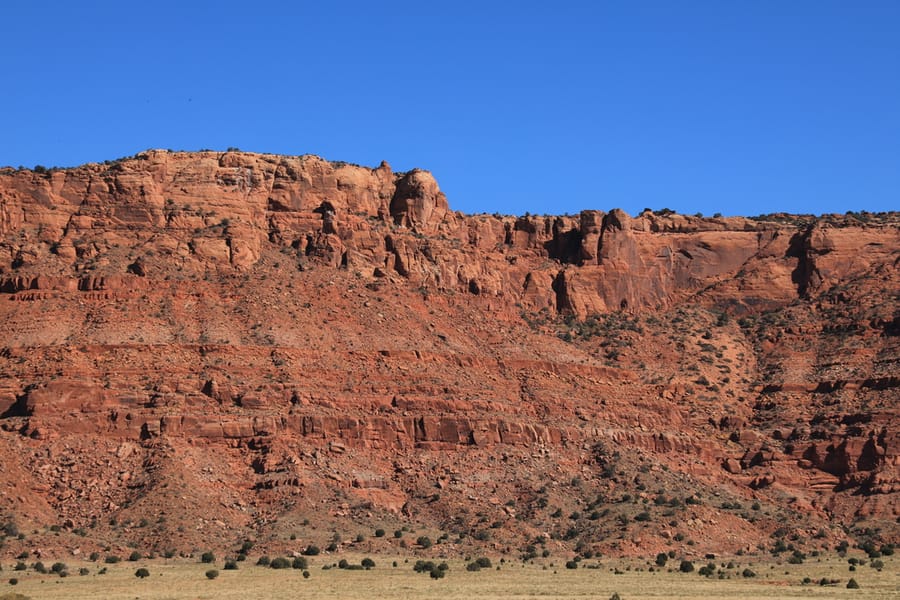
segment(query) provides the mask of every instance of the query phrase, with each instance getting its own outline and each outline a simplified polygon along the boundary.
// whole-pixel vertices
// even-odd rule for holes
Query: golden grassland
[[[623,600],[670,598],[714,600],[737,598],[854,598],[863,599],[900,598],[900,557],[883,557],[884,567],[880,571],[865,565],[850,573],[847,560],[834,556],[808,559],[804,564],[794,565],[768,558],[737,557],[732,569],[722,569],[728,578],[707,578],[696,573],[678,573],[678,561],[671,561],[666,569],[650,572],[646,561],[607,559],[582,561],[581,569],[565,569],[563,565],[507,563],[477,572],[467,572],[464,561],[448,561],[450,568],[442,580],[412,570],[415,559],[373,556],[377,566],[371,570],[322,569],[322,565],[336,563],[338,558],[317,556],[310,560],[308,579],[297,569],[276,570],[243,561],[237,570],[223,570],[221,561],[214,565],[185,560],[147,560],[109,565],[93,563],[68,563],[69,577],[25,571],[13,571],[8,563],[3,565],[0,600],[7,594],[20,594],[33,599],[99,600],[235,599],[374,599],[387,598],[461,600],[542,598],[547,599],[587,598],[605,600],[617,592]],[[136,578],[135,571],[144,566],[151,574],[145,579]],[[216,579],[208,579],[204,573],[214,567],[220,572]],[[847,589],[846,584],[852,576],[859,583],[860,589]],[[821,578],[840,580],[833,586],[819,586]],[[740,575],[746,567],[758,574],[750,579]],[[89,568],[89,575],[78,575],[79,568]],[[19,580],[16,586],[7,583],[12,576]],[[721,568],[729,561],[718,559],[716,564]],[[698,568],[708,561],[695,561]],[[105,567],[108,571],[102,575],[97,572]],[[352,557],[357,564],[362,557]]]

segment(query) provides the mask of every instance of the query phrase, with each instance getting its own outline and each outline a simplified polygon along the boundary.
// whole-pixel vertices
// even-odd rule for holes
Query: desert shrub
[[[633,520],[641,522],[646,522],[650,520],[651,516],[649,512],[645,511],[636,514]]]
[[[12,521],[9,521],[4,524],[0,530],[0,534],[4,535],[8,537],[16,537],[20,535],[20,531],[16,523]]]
[[[575,560],[569,560],[565,563],[565,567],[568,569],[577,569],[578,567],[578,562]]]
[[[292,564],[290,560],[286,558],[282,557],[278,557],[270,561],[269,567],[275,569],[284,569],[291,568]]]
[[[209,579],[211,580],[217,578],[219,575],[219,571],[215,569],[210,569],[205,572],[205,576]]]
[[[429,561],[425,562],[421,561],[417,561],[416,567],[413,568],[418,572],[428,572],[433,580],[443,578],[449,569],[449,565],[445,562],[435,566],[433,562]]]
[[[14,586],[18,584],[18,579],[16,578],[10,578],[8,581],[9,585],[10,585]]]
[[[120,562],[120,557],[116,555],[108,555],[104,560],[105,563],[110,564],[114,564]]]
[[[692,562],[687,560],[682,560],[680,564],[679,569],[681,572],[685,573],[694,572],[695,568]]]
[[[90,572],[88,568],[84,567],[80,567],[82,568],[79,568],[79,574],[80,576],[84,576],[89,575]]]
[[[37,572],[42,574],[46,574],[48,571],[45,565],[40,561],[38,561],[32,565],[33,570]]]
[[[142,579],[148,577],[149,577],[150,574],[148,569],[141,567],[143,568],[138,568],[135,572],[135,576]]]
[[[668,560],[668,555],[664,552],[660,552],[656,557],[655,564],[660,567],[665,567]]]
[[[27,569],[27,565],[24,562],[21,561],[17,562],[14,568],[15,571],[24,571]]]
[[[876,569],[880,571],[884,566],[884,562],[883,561],[879,559],[875,559],[870,562],[870,567],[874,569]]]
[[[413,570],[418,573],[428,572],[436,568],[435,562],[429,561],[417,560],[413,567]]]
[[[291,565],[293,569],[304,570],[308,568],[308,562],[306,558],[302,557],[295,557],[293,560]]]
[[[521,557],[521,560],[524,562],[531,560],[537,556],[536,546],[532,545],[525,546],[524,552]]]
[[[859,585],[857,581],[853,578],[851,578],[848,582],[846,586],[847,589],[859,589]]]
[[[254,545],[252,541],[250,540],[245,540],[242,545],[239,552],[242,554],[246,554],[252,549]]]
[[[270,562],[270,558],[268,556],[264,555],[259,557],[256,564],[259,566],[269,566]]]
[[[709,577],[715,574],[716,568],[714,563],[710,563],[704,566],[703,566],[698,570],[698,574],[702,576]]]
[[[403,534],[403,531],[398,529],[399,530],[395,530],[394,535],[395,538],[398,539],[402,538]]]
[[[100,559],[100,553],[95,551],[90,553],[89,558],[90,561],[95,562]]]
[[[338,568],[343,569],[347,569],[349,566],[349,562],[345,559],[341,559],[338,564]]]
[[[133,562],[136,561],[140,560],[142,557],[141,553],[137,551],[134,551],[129,555],[128,560]]]
[[[303,555],[312,556],[319,555],[321,551],[319,547],[315,545],[308,545],[302,552]]]
[[[375,537],[384,537],[386,533],[384,529],[378,528],[380,529],[376,529],[374,533]]]
[[[232,560],[229,560],[225,562],[224,566],[224,570],[237,570],[238,566],[236,562]]]
[[[302,574],[302,576],[305,578],[303,579],[307,579],[310,577],[310,573],[308,570],[304,570]]]
[[[475,560],[469,563],[466,567],[468,571],[478,571],[482,569],[482,568],[487,569],[491,568],[492,564],[490,559],[486,557],[480,557]]]
[[[367,557],[363,559],[362,558],[361,564],[364,568],[369,569],[373,568],[375,567],[375,563],[373,559]]]
[[[65,563],[59,562],[55,562],[51,567],[51,572],[56,573],[60,573],[67,570],[67,567]]]
[[[746,578],[751,578],[756,576],[756,573],[750,569],[749,568],[745,568],[742,572],[742,576]]]
[[[432,542],[429,537],[425,536],[420,536],[417,540],[417,544],[426,550],[432,546]]]
[[[214,552],[208,551],[201,554],[201,562],[206,564],[210,564],[215,562],[215,557]]]

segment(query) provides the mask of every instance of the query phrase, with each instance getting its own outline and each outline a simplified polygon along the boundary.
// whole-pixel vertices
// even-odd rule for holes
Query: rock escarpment
[[[561,553],[579,546],[642,555],[666,549],[755,550],[786,522],[800,538],[836,541],[847,534],[840,524],[893,536],[900,511],[898,414],[900,215],[852,214],[828,217],[702,218],[648,210],[633,217],[617,209],[560,216],[465,215],[451,211],[432,174],[331,163],[312,156],[148,151],[127,159],[61,171],[0,170],[0,318],[7,334],[0,352],[0,452],[7,475],[0,510],[21,524],[85,531],[96,546],[120,543],[192,547],[200,540],[225,546],[247,535],[275,548],[306,519],[323,524],[299,537],[320,542],[326,528],[355,535],[359,523],[458,533],[455,549],[486,543],[500,548],[546,534]],[[156,527],[108,526],[109,514],[119,523],[155,522]],[[694,544],[687,548],[677,536],[688,522]],[[652,521],[630,519],[645,503]],[[484,520],[499,524],[493,538],[482,532]]]

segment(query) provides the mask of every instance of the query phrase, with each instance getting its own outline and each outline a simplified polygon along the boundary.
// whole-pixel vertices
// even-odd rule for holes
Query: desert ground
[[[509,562],[476,572],[467,572],[465,561],[451,560],[445,578],[433,579],[426,573],[414,572],[415,558],[373,557],[377,565],[370,570],[322,569],[339,561],[336,557],[316,557],[310,560],[308,579],[297,569],[278,570],[254,564],[255,560],[240,563],[238,570],[223,570],[223,561],[210,565],[195,559],[128,561],[112,565],[97,563],[67,563],[70,574],[66,577],[29,571],[14,572],[11,565],[3,565],[4,599],[18,593],[33,599],[87,599],[131,600],[264,598],[273,600],[303,597],[312,599],[399,598],[419,599],[520,598],[570,599],[579,598],[609,598],[616,594],[624,600],[659,598],[705,599],[752,598],[897,598],[900,594],[900,560],[893,556],[882,558],[883,568],[879,570],[866,563],[850,573],[847,559],[835,555],[809,559],[800,565],[766,558],[740,557],[716,560],[717,572],[710,577],[679,571],[677,561],[670,561],[666,568],[650,570],[651,562],[631,560],[584,560],[578,569],[568,569],[558,562],[531,563]],[[135,570],[145,567],[151,575],[142,579],[135,577]],[[213,567],[220,572],[216,579],[208,579],[205,573]],[[859,589],[846,589],[851,576],[859,583]],[[745,568],[756,572],[756,577],[742,577]],[[830,585],[821,585],[821,579],[838,580]],[[7,583],[12,576],[19,580],[14,587]],[[87,568],[90,574],[78,575],[79,568]],[[359,557],[348,557],[350,563],[359,564]]]

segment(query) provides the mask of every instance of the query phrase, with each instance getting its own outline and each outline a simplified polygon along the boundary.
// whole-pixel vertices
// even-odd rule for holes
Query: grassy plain
[[[677,573],[677,560],[668,564],[676,570],[647,571],[647,562],[617,560],[583,561],[582,565],[602,565],[598,568],[567,569],[557,562],[555,567],[544,564],[505,563],[498,569],[467,572],[462,561],[449,561],[450,569],[445,578],[436,580],[412,570],[413,559],[374,557],[377,567],[369,571],[323,570],[322,566],[338,559],[319,557],[310,561],[310,578],[304,579],[299,569],[276,570],[241,562],[239,570],[227,571],[218,563],[219,577],[211,580],[204,575],[212,566],[197,562],[149,560],[111,565],[69,563],[70,576],[64,578],[27,571],[15,572],[4,564],[0,594],[19,593],[34,599],[100,600],[263,599],[410,599],[475,600],[540,598],[545,599],[606,599],[617,592],[623,600],[666,598],[696,599],[817,598],[900,599],[900,558],[884,557],[884,567],[880,572],[865,565],[849,573],[847,561],[836,556],[810,559],[799,565],[741,557],[732,569],[725,570],[729,579],[707,578],[694,573]],[[133,573],[144,566],[152,575],[138,580]],[[822,578],[840,580],[834,587],[817,585]],[[757,577],[745,578],[740,575],[745,567],[757,572]],[[861,589],[846,589],[850,577],[855,577]],[[90,575],[78,575],[79,567],[89,568]],[[13,587],[7,580],[14,576],[20,581]],[[805,576],[812,580],[812,584],[801,584]],[[107,574],[96,574],[104,566]],[[398,567],[390,566],[397,559]]]

